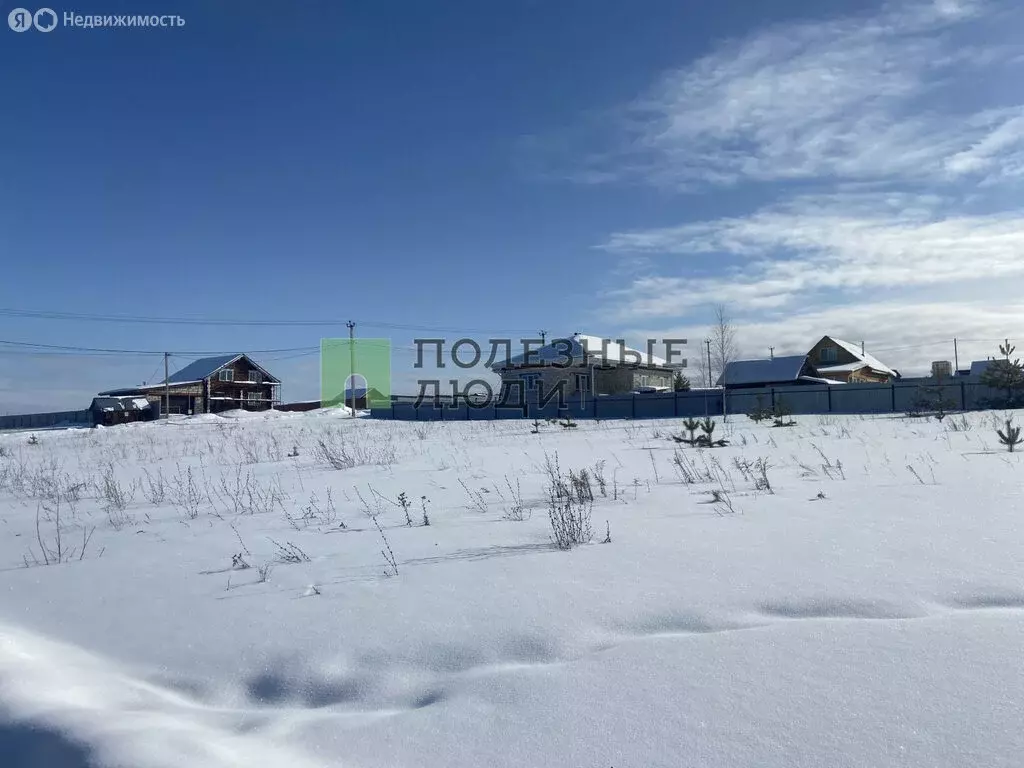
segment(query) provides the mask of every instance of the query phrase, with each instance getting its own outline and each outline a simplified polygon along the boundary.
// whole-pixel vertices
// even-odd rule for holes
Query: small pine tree
[[[1005,446],[1009,452],[1014,452],[1016,446],[1023,442],[1020,436],[1021,427],[1013,425],[1012,418],[1008,418],[1005,423],[1005,430],[996,430],[1001,443]]]
[[[689,391],[691,388],[691,384],[687,377],[683,376],[683,373],[677,371],[673,381],[673,387],[674,391]]]
[[[755,407],[748,413],[748,417],[757,423],[771,417],[774,413],[773,409],[766,408],[764,402],[764,395],[757,395],[755,399],[756,403]]]
[[[706,447],[722,447],[727,445],[727,441],[723,439],[714,440],[713,433],[716,425],[715,421],[709,418],[705,418],[700,424],[700,428],[704,434],[697,437],[696,441],[696,445]]]
[[[1004,344],[1000,346],[999,351],[1003,358],[991,361],[980,378],[980,383],[986,386],[1003,391],[1005,395],[1005,406],[1010,407],[1017,398],[1018,393],[1024,388],[1024,370],[1019,359],[1010,359],[1016,348],[1006,340]]]
[[[695,434],[701,423],[691,417],[684,420],[683,425],[684,429],[688,432],[689,436],[685,437],[678,435],[673,435],[672,438],[676,443],[684,443],[692,446],[696,444],[697,440]]]
[[[787,401],[780,396],[772,410],[773,426],[778,427],[786,427],[795,426],[796,422],[791,418],[792,410]]]

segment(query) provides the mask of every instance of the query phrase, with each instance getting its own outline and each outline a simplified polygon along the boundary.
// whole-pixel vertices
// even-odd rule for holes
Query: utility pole
[[[774,347],[769,347],[770,353],[770,359],[773,360],[774,358]]]
[[[350,346],[350,367],[349,386],[351,393],[351,417],[355,418],[355,407],[356,403],[355,386],[355,358],[354,333],[355,323],[352,321],[348,321],[347,326],[349,330]]]
[[[707,356],[708,378],[708,388],[712,388],[712,374],[711,351],[711,340],[706,338],[705,343],[707,350]]]
[[[169,420],[169,353],[165,351],[164,356],[165,378],[165,391],[164,414],[164,419]]]
[[[546,331],[544,330],[540,330],[539,332],[541,339],[542,345],[546,345]]]
[[[959,372],[958,354],[957,339],[955,338],[953,339],[954,349],[954,372],[955,374]]]

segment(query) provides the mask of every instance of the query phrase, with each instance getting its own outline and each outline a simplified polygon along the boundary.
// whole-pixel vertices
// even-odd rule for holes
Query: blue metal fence
[[[39,429],[44,429],[62,426],[92,426],[91,412],[87,410],[81,411],[73,411],[0,416],[0,430]]]
[[[418,406],[412,402],[395,402],[388,405],[371,404],[371,418],[422,421],[466,421],[470,420],[571,418],[575,420],[588,419],[648,419],[717,416],[724,414],[746,414],[758,408],[770,408],[783,405],[793,414],[850,414],[901,413],[911,411],[927,386],[948,402],[948,410],[978,410],[986,399],[999,397],[1000,393],[973,380],[948,379],[940,385],[933,378],[901,379],[890,384],[802,385],[730,390],[693,390],[684,392],[627,394],[592,397],[570,397],[560,404],[556,399],[543,403],[535,400],[515,405],[490,402],[483,404],[440,402],[425,398]]]

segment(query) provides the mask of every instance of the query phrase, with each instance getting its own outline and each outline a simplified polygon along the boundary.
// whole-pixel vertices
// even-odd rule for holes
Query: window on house
[[[648,375],[639,375],[639,382],[640,386],[648,386],[649,382],[649,378]]]
[[[248,381],[252,383],[262,383],[262,375],[259,371],[253,370],[248,371]]]
[[[520,377],[527,389],[535,389],[540,378],[540,373],[528,373],[526,374],[521,374]]]
[[[219,372],[218,377],[220,381],[230,382],[234,380],[233,373],[233,369],[223,369]]]
[[[838,357],[837,352],[838,352],[837,348],[833,346],[823,347],[820,351],[820,360],[823,362],[836,362]]]
[[[250,391],[246,393],[246,399],[251,402],[255,402],[259,401],[260,397],[260,393],[256,391]]]

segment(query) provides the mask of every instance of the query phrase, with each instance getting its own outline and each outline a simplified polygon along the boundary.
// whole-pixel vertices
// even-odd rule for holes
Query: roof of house
[[[870,367],[869,364],[863,361],[858,361],[856,362],[842,365],[826,366],[817,368],[818,372],[823,373],[836,373],[851,372],[863,369],[863,368]]]
[[[993,361],[991,360],[986,360],[982,361],[973,361],[971,364],[969,375],[974,376],[979,376],[985,373],[986,370]]]
[[[774,383],[795,381],[800,378],[807,360],[807,355],[795,355],[763,359],[735,361],[726,364],[725,368],[718,380],[718,385],[725,386],[765,383]]]
[[[540,348],[530,350],[528,364],[526,352],[504,361],[495,361],[490,367],[498,372],[506,367],[551,365],[556,363],[560,365],[627,365],[668,366],[667,362],[662,358],[633,349],[618,342],[599,337],[580,334],[575,334],[571,337],[556,339]]]
[[[150,408],[150,403],[146,398],[138,397],[125,396],[123,397],[97,397],[93,399],[91,409],[107,412],[122,411],[140,411]]]
[[[370,396],[384,397],[376,388],[372,387],[368,389],[365,387],[356,387],[354,391],[357,399],[367,396],[368,392]],[[344,391],[344,398],[350,398],[353,396],[353,390],[349,388]]]
[[[851,354],[860,361],[875,370],[882,373],[887,373],[894,376],[898,376],[897,372],[893,369],[887,366],[870,354],[861,351],[860,345],[853,344],[830,336],[828,338],[836,344]],[[837,368],[832,370],[841,370]]]
[[[167,379],[167,383],[174,384],[181,384],[201,381],[211,376],[217,371],[243,355],[237,354],[202,358],[194,361],[173,374]]]
[[[210,377],[222,368],[243,357],[247,359],[249,363],[263,374],[265,380],[274,383],[280,383],[280,381],[242,352],[234,354],[208,357],[195,360],[168,377],[166,381],[142,386],[109,390],[98,393],[102,396],[109,396],[126,395],[136,392],[161,389],[168,385],[180,385],[198,383]]]
[[[847,382],[840,380],[835,380],[823,377],[801,375],[798,380],[816,383],[832,385],[842,385]]]

